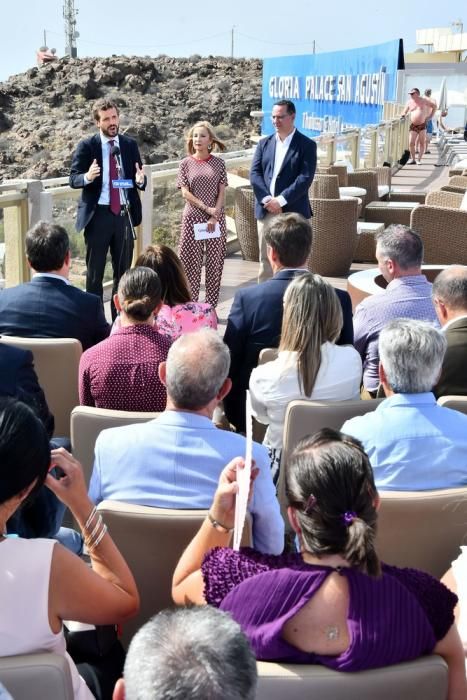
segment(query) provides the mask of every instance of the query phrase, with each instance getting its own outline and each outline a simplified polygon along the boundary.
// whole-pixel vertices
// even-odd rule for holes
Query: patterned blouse
[[[154,320],[154,325],[159,332],[169,338],[173,341],[183,334],[192,332],[207,327],[217,330],[217,316],[213,307],[209,303],[192,302],[188,302],[183,304],[178,304],[172,307],[166,304],[162,306],[157,316]],[[121,326],[121,321],[119,316],[114,321],[111,331],[112,336]]]
[[[156,412],[165,410],[166,402],[166,390],[158,376],[159,363],[166,360],[171,343],[171,339],[161,334],[152,326],[145,324],[137,324],[118,329],[107,339],[87,350],[81,357],[79,369],[79,392],[80,404],[116,410]]]
[[[159,331],[174,340],[184,333],[189,333],[207,327],[217,330],[217,317],[215,311],[211,305],[207,303],[193,302],[188,302],[184,304],[179,304],[172,307],[164,304],[160,310],[155,320],[155,323]]]

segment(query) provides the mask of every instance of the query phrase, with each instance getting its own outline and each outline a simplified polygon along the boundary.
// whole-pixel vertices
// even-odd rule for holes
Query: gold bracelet
[[[233,528],[229,528],[215,519],[213,517],[210,512],[208,512],[207,517],[210,523],[215,530],[225,533],[225,534],[230,533],[235,529]]]

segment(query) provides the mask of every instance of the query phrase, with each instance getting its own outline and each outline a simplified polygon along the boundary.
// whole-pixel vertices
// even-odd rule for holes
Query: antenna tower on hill
[[[75,5],[74,0],[64,0],[63,5],[63,15],[65,22],[65,54],[73,58],[77,58],[77,51],[76,40],[79,36],[79,33],[76,29],[76,16],[79,10],[75,10]]]

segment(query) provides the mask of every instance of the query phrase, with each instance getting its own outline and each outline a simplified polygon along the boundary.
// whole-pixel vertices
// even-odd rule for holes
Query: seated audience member
[[[268,449],[274,481],[277,482],[280,463],[285,415],[288,403],[295,399],[326,400],[359,399],[362,371],[362,364],[358,352],[351,346],[337,346],[335,342],[342,330],[342,308],[333,287],[320,276],[305,272],[293,280],[286,290],[284,297],[284,308],[278,358],[253,369],[250,379],[250,391],[253,413],[257,420],[269,426],[263,442]]]
[[[155,320],[158,330],[175,340],[183,333],[191,332],[204,327],[217,328],[217,318],[215,310],[209,303],[192,302],[188,281],[179,257],[170,247],[163,245],[151,245],[139,256],[136,262],[136,266],[145,266],[151,268],[158,274],[162,289],[161,294],[163,303]]]
[[[456,623],[460,637],[464,647],[465,654],[467,655],[467,546],[460,546],[461,554],[453,561],[451,567],[441,579],[446,586],[458,596],[458,604],[455,610]]]
[[[91,700],[95,697],[109,697],[108,688],[114,686],[123,666],[123,651],[117,641],[102,658],[80,664],[78,670],[66,652],[66,644],[62,628],[62,620],[75,620],[93,625],[117,624],[134,615],[139,605],[137,589],[132,575],[88,497],[81,468],[74,458],[62,448],[50,451],[48,437],[42,423],[28,406],[14,399],[1,398],[0,404],[0,585],[2,596],[2,614],[0,618],[0,656],[50,651],[66,657],[69,662],[75,700]],[[93,568],[52,539],[25,539],[5,535],[7,522],[27,498],[44,484],[71,510],[83,533]],[[48,473],[51,467],[59,467],[64,475],[58,480]],[[86,676],[90,691],[81,676]]]
[[[418,233],[403,225],[391,225],[377,236],[376,255],[380,272],[388,284],[384,292],[367,297],[356,308],[354,318],[354,344],[363,359],[363,386],[372,396],[376,396],[379,383],[378,370],[378,340],[380,332],[389,321],[396,318],[409,318],[436,322],[436,315],[431,295],[432,286],[421,272],[421,266],[423,258],[423,242]]]
[[[161,304],[161,286],[157,274],[149,268],[139,267],[126,271],[120,280],[117,293],[114,298],[115,305],[120,314],[121,327],[107,339],[85,352],[81,357],[79,371],[79,393],[81,405],[95,406],[109,409],[133,411],[163,411],[166,403],[166,391],[158,376],[159,365],[166,359],[171,340],[157,331],[153,324],[153,316],[158,310]]]
[[[124,671],[124,678],[118,680],[112,700],[195,700],[254,700],[257,681],[256,661],[245,636],[238,625],[229,615],[209,606],[161,611],[138,631],[132,640],[127,654]]]
[[[433,298],[436,312],[442,329],[447,341],[447,349],[445,354],[440,377],[433,391],[436,397],[448,395],[467,395],[467,267],[456,265],[446,269],[438,275],[433,285]]]
[[[96,442],[94,464],[89,493],[95,503],[108,499],[149,506],[186,509],[203,509],[209,507],[219,476],[226,462],[245,453],[246,441],[243,436],[216,428],[212,422],[213,411],[229,390],[231,382],[228,378],[229,358],[228,349],[215,331],[207,328],[194,333],[183,335],[175,341],[170,350],[166,362],[161,363],[159,370],[161,379],[167,388],[167,408],[161,416],[150,422],[109,429],[101,432]],[[283,550],[284,525],[271,476],[267,451],[263,446],[253,443],[253,457],[260,470],[255,494],[248,507],[253,521],[253,537],[256,548],[261,551],[277,554]]]
[[[373,467],[377,486],[383,490],[427,490],[459,487],[467,484],[467,415],[438,405],[432,391],[440,372],[446,347],[446,340],[441,332],[426,322],[400,319],[389,323],[380,334],[379,352],[380,358],[379,377],[387,398],[379,404],[375,411],[349,420],[342,427],[343,432],[352,435],[361,441]]]
[[[381,564],[374,547],[379,500],[370,463],[359,442],[333,430],[325,429],[301,441],[294,451],[287,466],[286,489],[289,521],[298,537],[300,553],[268,558],[247,547],[235,552],[228,548],[235,514],[236,473],[239,465],[234,461],[223,470],[210,511],[212,518],[224,525],[224,532],[215,529],[207,518],[183,554],[174,573],[172,593],[176,604],[210,604],[230,613],[246,634],[258,660],[319,664],[337,670],[352,672],[394,664],[437,652],[447,661],[449,674],[449,698],[459,700],[466,691],[463,651],[454,621],[454,608],[458,599],[438,581],[424,572]]]
[[[271,279],[258,285],[240,289],[236,292],[227,323],[224,340],[230,350],[231,364],[229,374],[233,384],[231,392],[224,401],[224,407],[227,418],[240,432],[245,432],[245,401],[251,373],[257,362],[261,349],[279,346],[283,309],[283,298],[286,288],[294,277],[307,271],[307,260],[310,254],[312,239],[311,224],[297,213],[276,215],[265,233],[268,256],[274,275]],[[335,289],[342,307],[343,325],[337,344],[353,344],[352,309],[350,297],[346,291]]]
[[[71,258],[68,234],[64,228],[56,224],[45,222],[38,222],[26,235],[26,256],[34,274],[31,281],[14,287],[3,289],[0,295],[0,334],[34,338],[75,338],[79,340],[84,350],[104,339],[109,335],[110,328],[105,318],[101,299],[95,295],[84,292],[70,284],[69,277]]]

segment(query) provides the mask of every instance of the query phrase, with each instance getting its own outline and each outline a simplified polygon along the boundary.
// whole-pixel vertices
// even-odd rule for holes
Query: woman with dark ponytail
[[[235,516],[236,471],[243,466],[239,458],[224,469],[208,516],[181,558],[174,575],[172,593],[176,604],[211,604],[229,612],[242,627],[258,659],[320,664],[336,670],[355,671],[389,665],[434,653],[444,656],[449,668],[449,700],[465,699],[466,687],[463,649],[454,622],[455,595],[431,575],[411,569],[401,569],[381,563],[374,548],[379,500],[368,457],[357,440],[331,429],[326,429],[299,442],[286,467],[286,488],[289,521],[297,535],[300,552],[276,556],[264,555],[245,547],[238,552],[228,548]],[[252,469],[252,483],[258,471]]]
[[[150,268],[141,266],[129,270],[121,277],[118,287],[118,293],[114,295],[114,303],[120,315],[120,327],[108,338],[84,352],[80,360],[79,373],[79,388],[80,404],[118,410],[154,412],[163,411],[167,402],[166,390],[158,375],[159,364],[165,361],[172,341],[166,336],[161,334],[154,325],[154,316],[162,305],[160,280],[156,272]]]

